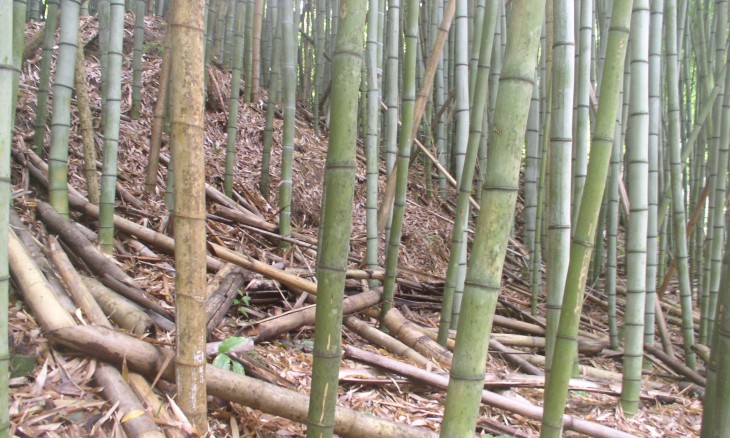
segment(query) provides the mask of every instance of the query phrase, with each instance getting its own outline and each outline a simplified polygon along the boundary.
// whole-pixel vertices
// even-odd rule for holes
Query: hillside
[[[264,112],[264,102],[240,107],[233,202],[208,197],[208,242],[216,244],[287,273],[309,279],[313,278],[327,136],[317,136],[311,126],[311,114],[299,107],[294,167],[293,212],[297,244],[284,254],[278,247],[276,194],[268,202],[259,193]],[[51,343],[16,287],[9,312],[13,354],[22,359],[20,375],[11,380],[11,432],[20,436],[124,436],[123,424],[126,420],[115,403],[105,398],[93,375],[99,364],[94,358]],[[568,401],[568,414],[639,436],[698,436],[701,419],[701,388],[681,385],[677,373],[649,356],[655,366],[646,376],[641,413],[631,420],[624,419],[617,407],[621,354],[601,347],[581,356],[581,364],[607,373],[580,376]],[[452,188],[444,199],[427,197],[421,163],[417,161],[412,170],[400,258],[401,287],[395,302],[410,321],[422,327],[437,327],[440,293],[447,267],[455,193]],[[127,41],[123,69],[123,118],[121,123],[118,168],[120,186],[116,214],[159,233],[169,233],[169,214],[164,201],[167,167],[161,166],[156,194],[145,194],[144,179],[165,27],[163,20],[147,17],[141,118],[130,120],[131,46]],[[349,358],[341,362],[339,405],[397,422],[439,431],[446,392]],[[25,226],[41,246],[47,249],[49,234],[35,213],[39,202],[47,200],[47,193],[22,161],[30,160],[38,83],[40,49],[23,67],[14,145],[13,188],[15,207]],[[310,322],[234,355],[247,375],[304,394],[309,392],[313,330]],[[235,336],[254,336],[261,333],[260,320],[272,320],[306,305],[306,295],[251,269],[242,272],[241,294],[208,338],[212,342]],[[160,307],[170,312],[174,295],[174,260],[167,252],[126,233],[118,233],[113,261]],[[303,436],[303,425],[212,395],[209,399],[209,423],[212,436]],[[507,320],[525,322],[521,327],[497,322],[494,332],[534,336],[544,319],[530,316],[529,284],[524,280],[528,259],[517,237],[508,251],[499,312]],[[210,188],[222,190],[230,74],[214,66],[210,71],[206,118],[206,175]],[[518,371],[514,359],[540,349],[512,344],[505,353],[494,350],[489,359],[486,388],[518,401],[540,405],[543,393],[541,381]],[[478,427],[487,435],[537,436],[539,422],[483,404]],[[81,27],[86,47],[86,65],[92,108],[97,123],[100,89],[96,19],[86,17]],[[365,250],[365,169],[363,156],[357,171],[356,201],[350,263],[352,270],[358,269]],[[153,385],[163,413],[157,423],[168,436],[187,436],[186,419],[174,409],[174,385],[162,379]],[[605,309],[595,299],[586,301],[582,336],[600,345],[607,337]],[[74,104],[69,166],[69,183],[85,196],[82,148]],[[404,360],[346,329],[342,342],[400,361]],[[140,338],[151,345],[171,348],[174,338],[160,322]],[[279,184],[281,119],[276,117],[271,172],[272,188]],[[93,217],[76,212],[71,219],[91,230],[97,230]],[[365,280],[348,280],[348,296],[367,289]],[[125,39],[131,41],[133,18],[127,14]],[[71,256],[80,272],[92,273],[88,266]],[[25,33],[28,38],[41,26],[32,22]],[[365,312],[362,317],[371,327],[376,322]],[[432,372],[445,372],[441,364],[434,362]],[[101,158],[101,136],[97,133],[97,152]],[[591,296],[601,298],[600,282]],[[521,217],[517,217],[517,236],[521,235]],[[162,155],[169,156],[165,135]],[[380,192],[386,184],[381,170]],[[79,310],[75,323],[84,321]],[[248,220],[237,219],[236,210]],[[211,270],[209,280],[219,279]],[[679,328],[671,328],[679,340]]]

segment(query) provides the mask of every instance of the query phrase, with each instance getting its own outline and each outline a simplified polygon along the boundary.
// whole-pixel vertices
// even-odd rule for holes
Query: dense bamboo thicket
[[[241,434],[302,423],[291,433],[310,436],[416,436],[469,437],[479,434],[562,436],[564,429],[599,437],[679,433],[674,421],[693,425],[687,436],[730,437],[730,244],[727,239],[730,131],[729,16],[727,0],[108,0],[0,0],[0,308],[0,398],[0,435],[37,436],[56,427],[73,437],[76,414],[54,417],[73,403],[66,400],[22,413],[29,397],[100,397],[72,377],[83,367],[90,367],[111,410],[90,423],[100,435],[109,419],[134,436],[133,419],[142,418],[150,436],[202,434]],[[109,364],[61,359],[51,342],[78,349],[100,336],[85,321],[103,326],[115,344],[84,352],[122,367],[120,378]],[[115,325],[150,339],[138,345],[116,332]],[[493,387],[529,388],[515,397],[493,394]],[[75,268],[97,277],[90,295]],[[58,332],[50,319],[73,321],[74,330]],[[41,394],[61,378],[75,386]],[[365,342],[379,349],[377,356],[350,347]],[[76,267],[59,254],[55,233]],[[44,226],[27,226],[36,209]],[[383,419],[356,412],[371,407]],[[286,361],[286,370],[274,370],[273,360]],[[48,372],[49,363],[59,363],[63,371]],[[106,316],[88,301],[93,294]],[[78,410],[101,409],[96,401]]]

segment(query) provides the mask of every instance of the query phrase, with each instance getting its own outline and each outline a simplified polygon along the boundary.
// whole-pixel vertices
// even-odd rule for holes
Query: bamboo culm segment
[[[551,115],[549,155],[550,170],[549,175],[549,193],[548,238],[549,262],[547,266],[547,279],[546,358],[546,374],[550,373],[557,327],[561,312],[563,295],[568,265],[571,231],[571,168],[573,141],[573,106],[575,59],[574,14],[572,0],[553,0],[553,36],[552,53],[553,59],[551,77]]]
[[[113,219],[116,193],[117,163],[121,109],[122,89],[121,78],[123,55],[124,17],[124,2],[120,0],[112,0],[110,7],[109,49],[107,60],[108,66],[108,72],[106,93],[106,110],[104,122],[104,146],[103,153],[100,198],[99,244],[102,250],[110,255],[113,251],[114,231]]]
[[[293,179],[292,171],[294,148],[296,105],[296,52],[297,40],[294,25],[292,3],[286,0],[281,0],[279,10],[282,18],[281,22],[283,46],[282,55],[282,86],[284,106],[284,121],[282,131],[281,175],[279,189],[280,234],[286,237],[291,237],[291,203]],[[289,244],[282,240],[281,246],[287,248]]]
[[[70,136],[71,120],[70,106],[74,80],[76,52],[78,37],[79,5],[78,0],[69,0],[62,3],[60,18],[60,28],[55,79],[53,87],[53,106],[51,122],[51,143],[48,157],[49,167],[49,200],[51,204],[62,216],[67,217],[69,212],[67,183],[68,167],[68,145]]]
[[[175,234],[176,303],[177,349],[175,358],[178,395],[178,404],[199,433],[207,434],[206,360],[205,349],[207,320],[205,311],[206,265],[204,119],[204,26],[202,10],[205,6],[205,0],[177,0],[171,9],[170,28],[172,61],[171,66],[171,130],[170,141],[173,152],[176,186],[184,190],[175,190],[174,230]]]
[[[496,305],[507,246],[516,203],[523,143],[537,57],[539,38],[544,12],[544,1],[521,1],[512,5],[509,28],[515,30],[508,40],[493,124],[490,128],[489,150],[490,154],[486,169],[480,209],[465,287],[448,390],[441,437],[472,437],[474,432],[482,390],[488,341]]]
[[[668,99],[668,110],[669,114],[667,144],[671,175],[671,185],[673,216],[673,233],[674,252],[678,265],[678,274],[683,326],[682,327],[685,362],[692,369],[696,369],[696,358],[692,346],[694,342],[694,330],[692,318],[692,306],[691,287],[689,273],[685,223],[685,217],[684,196],[682,186],[682,167],[680,138],[681,130],[679,115],[679,90],[678,55],[676,36],[677,28],[677,0],[665,0],[665,44]]]
[[[243,63],[243,54],[244,38],[243,34],[244,16],[246,7],[243,0],[236,0],[234,16],[234,36],[233,67],[231,73],[231,89],[229,99],[227,130],[227,142],[225,160],[224,193],[229,197],[232,197],[235,160],[236,154],[236,141],[238,132],[238,128],[237,124],[238,120],[241,80],[240,80]]]
[[[600,95],[601,99],[596,120],[596,125],[592,141],[588,174],[570,250],[570,258],[562,309],[558,329],[551,374],[546,388],[541,437],[560,437],[562,429],[562,417],[567,397],[568,386],[572,371],[572,363],[576,348],[576,341],[583,297],[598,219],[609,166],[619,102],[619,97],[631,16],[632,0],[614,0],[611,25],[607,44],[609,56],[604,64]]]
[[[356,162],[358,95],[362,62],[362,50],[366,3],[359,0],[342,0],[338,13],[341,21],[337,35],[332,70],[332,114],[329,144],[326,161],[324,193],[322,199],[322,221],[319,232],[319,250],[317,258],[317,303],[315,315],[315,340],[313,350],[312,384],[307,423],[307,437],[330,437],[334,434],[342,331],[342,306],[352,223]]]
[[[46,21],[45,26],[46,30],[44,37],[39,78],[39,88],[37,98],[36,116],[34,128],[34,142],[36,153],[41,154],[44,148],[45,136],[48,115],[47,114],[47,109],[50,80],[50,74],[53,48],[55,41],[55,29],[57,28],[59,19],[59,0],[49,0],[47,4]],[[49,29],[54,29],[53,33]]]
[[[471,114],[471,122],[469,142],[465,159],[465,166],[460,183],[456,209],[449,264],[445,281],[442,303],[438,342],[445,346],[449,331],[452,325],[451,317],[454,291],[457,286],[457,276],[462,253],[462,248],[466,242],[466,228],[469,211],[469,198],[471,194],[471,183],[474,176],[477,154],[482,135],[482,124],[487,100],[489,68],[489,58],[491,57],[496,21],[497,2],[490,2],[487,19],[487,23],[483,26],[480,58],[478,66],[476,87]]]
[[[621,405],[627,417],[633,417],[638,411],[642,377],[643,361],[644,324],[646,293],[646,271],[647,255],[649,164],[649,58],[650,5],[648,0],[635,0],[633,6],[631,29],[631,44],[630,83],[624,85],[630,89],[629,120],[629,133],[627,143],[630,213],[626,235],[626,261],[627,283],[626,303],[624,317],[624,348]]]
[[[396,162],[396,190],[392,215],[391,226],[386,248],[386,272],[381,310],[381,324],[387,312],[392,308],[395,282],[405,208],[410,150],[413,138],[413,120],[416,96],[416,64],[418,45],[418,21],[419,3],[415,0],[409,0],[406,5],[405,44],[405,51],[403,65],[403,87],[401,113],[402,124],[400,133],[398,149],[398,158]]]

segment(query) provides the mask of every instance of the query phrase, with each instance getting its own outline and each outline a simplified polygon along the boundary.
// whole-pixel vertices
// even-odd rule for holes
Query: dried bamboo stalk
[[[153,319],[138,307],[132,303],[105,286],[94,278],[82,276],[82,281],[106,315],[118,326],[136,335],[143,335],[152,331],[154,324]]]
[[[390,359],[349,346],[344,350],[347,357],[379,367],[439,388],[447,388],[449,378],[425,371],[413,366],[394,361]],[[481,397],[483,403],[539,421],[542,417],[542,408],[484,390]],[[563,427],[568,430],[572,430],[590,436],[600,438],[628,438],[634,436],[629,434],[594,423],[567,415],[563,415]]]
[[[381,346],[395,354],[410,360],[414,363],[420,366],[428,369],[434,367],[434,363],[416,351],[397,339],[370,325],[355,316],[346,316],[343,321],[346,327],[371,343]]]
[[[169,381],[174,381],[174,363],[171,359],[173,353],[127,335],[97,326],[79,326],[59,329],[49,333],[49,338],[55,342],[76,350],[90,353],[99,359],[113,363],[120,366],[125,359],[127,366],[148,377],[154,377],[161,373],[162,378]],[[305,422],[307,416],[308,396],[248,377],[208,365],[206,369],[206,380],[208,394],[298,422]],[[437,437],[435,432],[422,428],[413,427],[364,414],[349,408],[337,407],[335,433],[343,436],[368,438],[373,437]]]
[[[14,233],[10,233],[9,246],[8,244],[11,270],[16,279],[17,283],[39,324],[47,331],[75,327],[75,322],[72,318],[61,306],[55,298],[43,276],[26,252]],[[120,403],[120,409],[125,415],[122,421],[123,426],[128,435],[149,438],[160,438],[165,437],[156,427],[150,417],[144,413],[141,405],[124,381],[118,371],[112,366],[102,364],[95,370],[95,377],[102,387],[105,398]],[[101,323],[109,324],[105,317],[96,310],[83,309],[91,319],[99,315]],[[85,306],[96,306],[95,302],[85,297],[79,305]],[[84,294],[81,290],[80,297]]]
[[[293,330],[304,325],[312,325],[315,320],[315,306],[310,306],[299,311],[290,312],[286,316],[268,320],[258,326],[258,336],[255,338],[257,343],[274,338],[280,334]],[[360,293],[349,297],[343,300],[343,313],[345,315],[357,312],[377,304],[380,300],[380,293],[381,289],[374,289],[369,291]]]

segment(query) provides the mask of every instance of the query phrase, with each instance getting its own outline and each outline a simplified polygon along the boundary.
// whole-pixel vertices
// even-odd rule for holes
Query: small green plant
[[[238,290],[238,297],[234,301],[234,305],[237,306],[237,310],[241,313],[241,315],[247,319],[250,318],[248,314],[247,309],[250,305],[251,298],[248,294],[241,290]]]
[[[246,343],[249,339],[242,337],[230,337],[221,342],[218,348],[218,354],[213,361],[213,365],[225,370],[232,371],[237,374],[246,375],[243,367],[239,362],[232,359],[228,354],[241,344]]]
[[[150,41],[143,44],[143,51],[145,54],[149,54],[153,52],[157,54],[161,54],[164,50],[164,46],[158,41],[152,40],[154,41]]]

